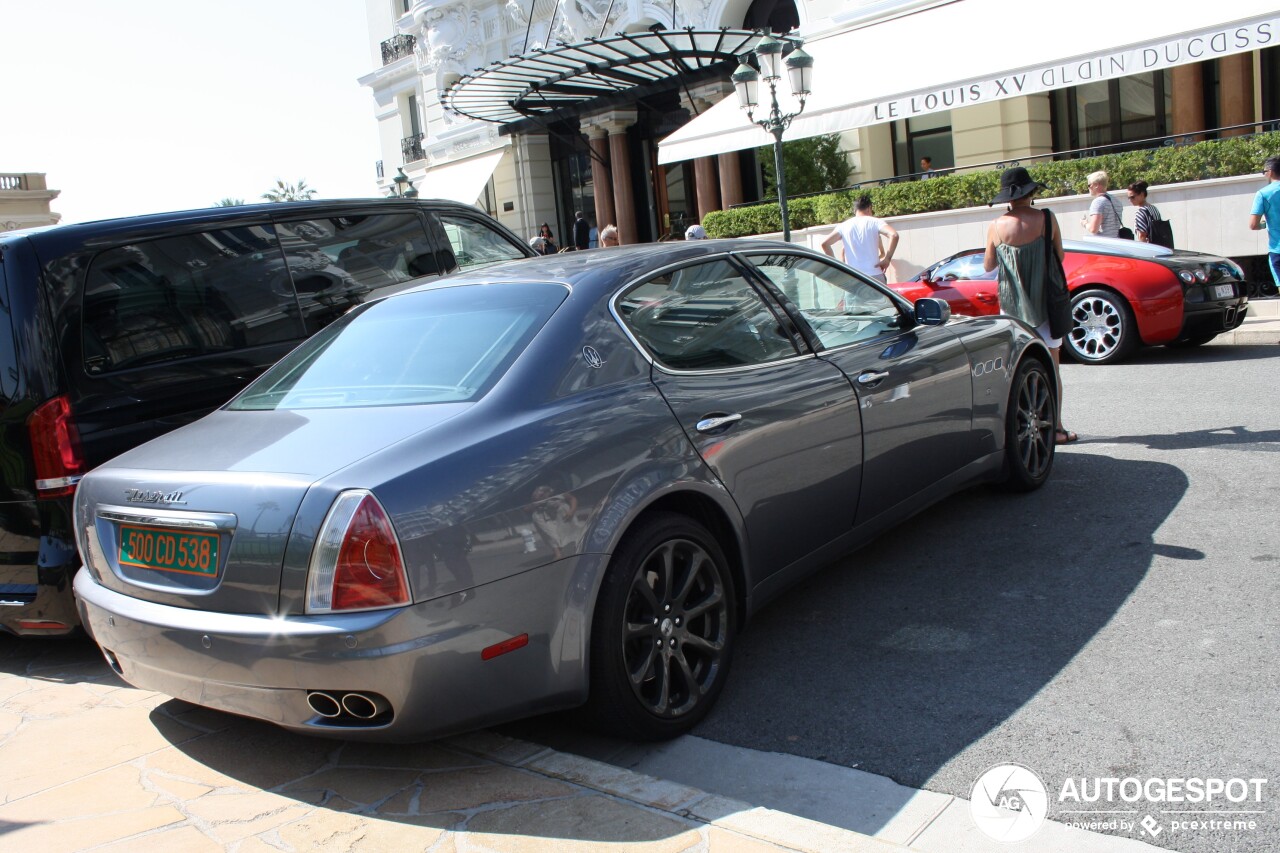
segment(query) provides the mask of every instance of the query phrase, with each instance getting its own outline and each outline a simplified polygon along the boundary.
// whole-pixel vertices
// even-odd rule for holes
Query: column
[[[721,203],[718,165],[715,157],[708,156],[695,159],[694,164],[698,221],[703,222],[707,213],[721,209]]]
[[[612,178],[609,165],[608,133],[604,130],[593,126],[588,131],[591,160],[596,223],[598,229],[615,222],[616,215],[615,211]]]
[[[1254,113],[1254,61],[1252,53],[1242,53],[1218,59],[1220,111],[1220,124],[1226,127],[1248,123],[1256,120]],[[1236,136],[1251,133],[1255,127],[1245,127],[1238,130],[1224,132],[1223,136]]]
[[[721,154],[717,156],[722,206],[726,209],[744,201],[739,152],[733,151]]]
[[[637,234],[634,195],[630,172],[630,163],[628,143],[625,126],[610,130],[608,138],[616,220],[621,244],[637,243]]]
[[[1173,92],[1172,131],[1174,135],[1200,134],[1205,128],[1203,78],[1201,63],[1177,66],[1171,69],[1171,79]],[[1196,140],[1204,137],[1197,135]]]

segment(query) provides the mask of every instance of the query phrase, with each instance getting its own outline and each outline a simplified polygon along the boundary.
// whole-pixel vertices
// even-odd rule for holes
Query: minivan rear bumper
[[[577,703],[585,700],[584,608],[568,607],[570,583],[585,558],[575,557],[471,590],[401,608],[360,613],[294,616],[215,613],[138,600],[101,586],[87,569],[76,573],[75,590],[84,624],[115,670],[131,684],[211,708],[265,720],[295,731],[346,739],[398,741],[422,740]],[[307,703],[312,691],[338,696],[353,692],[385,698],[391,712],[372,721],[326,719]],[[485,661],[482,650],[526,633],[528,645]]]

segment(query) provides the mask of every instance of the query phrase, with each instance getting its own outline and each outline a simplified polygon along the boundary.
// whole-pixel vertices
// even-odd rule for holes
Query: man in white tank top
[[[899,240],[897,231],[885,221],[875,217],[870,196],[862,195],[856,203],[854,216],[840,224],[821,244],[823,250],[828,256],[835,257],[833,249],[836,243],[843,243],[844,263],[882,283],[887,283],[885,271],[889,265]],[[887,249],[882,243],[881,237],[888,237]]]

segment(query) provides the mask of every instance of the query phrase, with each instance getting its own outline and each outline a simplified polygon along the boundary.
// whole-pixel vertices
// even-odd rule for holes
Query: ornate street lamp
[[[749,119],[774,137],[774,154],[778,193],[784,240],[789,242],[790,236],[782,147],[783,134],[794,118],[802,112],[811,89],[814,59],[798,46],[783,60],[783,42],[767,34],[752,52],[756,56],[760,71],[743,62],[731,76],[741,106],[747,113]],[[786,68],[792,94],[799,102],[799,109],[787,115],[782,112],[777,99],[777,83],[781,76],[782,66]],[[758,85],[761,75],[768,85],[770,100],[768,117],[756,120],[753,114],[758,106]]]
[[[419,195],[412,182],[404,172],[402,167],[397,167],[397,175],[393,178],[392,197],[415,198]]]

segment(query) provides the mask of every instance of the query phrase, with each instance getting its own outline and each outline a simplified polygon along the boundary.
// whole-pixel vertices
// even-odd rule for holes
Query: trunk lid
[[[124,454],[87,474],[77,487],[76,531],[84,561],[102,585],[135,598],[176,606],[231,613],[278,613],[286,548],[300,505],[312,484],[357,461],[459,414],[470,404],[441,404],[416,406],[294,411],[221,411]]]

